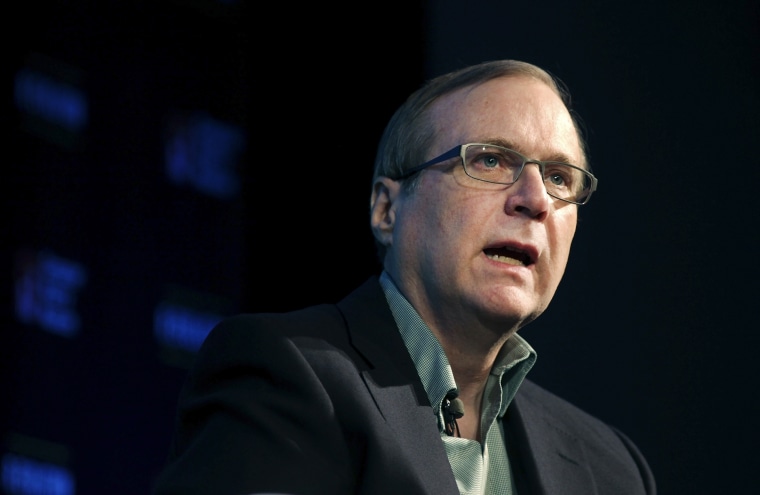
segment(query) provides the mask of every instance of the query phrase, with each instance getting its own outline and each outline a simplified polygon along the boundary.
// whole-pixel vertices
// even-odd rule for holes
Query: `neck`
[[[447,353],[459,394],[459,398],[462,402],[464,407],[464,415],[457,422],[461,437],[481,442],[480,428],[483,397],[486,384],[495,356],[487,356],[478,360],[469,358],[458,352],[451,354]]]
[[[464,415],[457,422],[461,437],[481,442],[481,415],[486,384],[494,363],[500,351],[509,336],[503,335],[488,346],[477,348],[471,340],[468,342],[460,341],[456,344],[449,340],[439,338],[452,370],[459,394],[459,398],[462,402],[464,407]]]

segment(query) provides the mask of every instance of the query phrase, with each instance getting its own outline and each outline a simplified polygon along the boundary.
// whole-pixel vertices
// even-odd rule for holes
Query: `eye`
[[[480,160],[485,168],[492,168],[499,167],[502,162],[503,162],[503,158],[498,155],[494,154],[485,154],[481,156]]]
[[[565,164],[547,164],[545,171],[545,182],[556,190],[571,190],[575,184],[581,183],[581,172]]]
[[[514,182],[514,175],[522,166],[522,156],[508,149],[495,146],[483,145],[472,145],[467,148],[465,159],[465,170],[467,174],[476,179],[501,184],[510,184]]]
[[[546,180],[547,180],[553,185],[558,186],[562,186],[566,183],[566,179],[564,178],[562,174],[554,173],[550,174],[547,174]]]
[[[470,166],[480,170],[492,170],[502,168],[509,168],[513,166],[511,162],[505,154],[497,150],[496,151],[484,148],[481,152],[471,157],[470,162]]]

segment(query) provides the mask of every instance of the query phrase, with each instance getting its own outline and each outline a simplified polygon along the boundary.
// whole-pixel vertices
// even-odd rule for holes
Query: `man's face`
[[[388,237],[390,248],[385,267],[407,298],[433,329],[457,328],[465,331],[485,329],[482,335],[513,330],[532,320],[544,311],[553,296],[564,273],[577,221],[577,206],[548,196],[537,164],[528,165],[517,182],[508,186],[483,183],[466,176],[458,157],[423,170],[418,190],[406,196],[391,181],[392,213]],[[570,116],[559,97],[545,84],[535,79],[521,76],[496,79],[481,85],[463,89],[439,99],[430,110],[438,133],[426,159],[430,159],[458,145],[473,142],[499,144],[516,150],[531,159],[565,161],[582,166],[583,159],[578,137]]]

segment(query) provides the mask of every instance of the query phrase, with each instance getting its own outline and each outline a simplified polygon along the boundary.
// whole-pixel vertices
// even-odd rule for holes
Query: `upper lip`
[[[490,244],[483,249],[486,254],[499,254],[520,260],[527,266],[534,264],[538,258],[538,250],[535,246],[511,241],[502,241]]]

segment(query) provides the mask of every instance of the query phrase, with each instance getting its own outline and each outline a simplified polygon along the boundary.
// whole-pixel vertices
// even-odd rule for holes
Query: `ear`
[[[373,184],[370,208],[370,222],[372,231],[376,239],[383,245],[387,247],[392,244],[393,231],[401,187],[400,183],[387,177],[382,176],[377,178]]]

